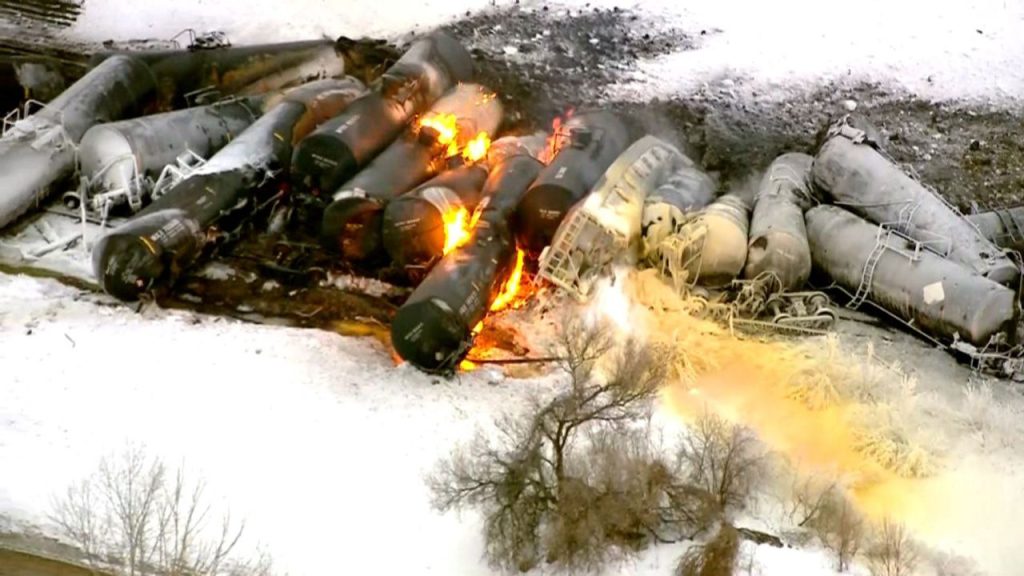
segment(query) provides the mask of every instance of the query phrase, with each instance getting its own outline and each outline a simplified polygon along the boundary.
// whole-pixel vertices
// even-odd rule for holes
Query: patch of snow
[[[327,282],[330,285],[342,290],[369,295],[377,298],[398,296],[408,291],[385,282],[372,278],[357,276],[349,274],[343,274],[330,277]]]
[[[1019,106],[1024,98],[1024,56],[1020,32],[1024,23],[1024,3],[1001,0],[967,0],[939,5],[925,0],[886,1],[868,0],[858,3],[856,9],[837,12],[833,5],[807,0],[729,3],[704,0],[680,3],[669,0],[636,2],[637,9],[664,16],[659,20],[701,39],[701,46],[639,63],[639,77],[614,88],[615,96],[638,100],[694,91],[703,83],[716,78],[728,78],[744,84],[764,98],[784,98],[794,92],[812,90],[830,80],[838,84],[867,82],[896,87],[927,100],[944,101],[953,100]],[[602,0],[596,4],[627,6],[613,0]]]
[[[68,33],[74,38],[90,41],[119,40],[133,38],[169,39],[190,27],[199,32],[222,30],[234,44],[256,43],[315,39],[325,36],[333,39],[341,35],[353,37],[391,37],[413,31],[426,31],[462,15],[467,11],[489,7],[488,0],[423,0],[415,2],[402,2],[400,7],[392,2],[336,2],[324,0],[296,0],[284,3],[270,0],[207,2],[200,0],[186,0],[125,3],[117,0],[86,0],[82,14]]]
[[[237,271],[229,265],[223,262],[211,261],[203,266],[197,271],[196,275],[203,278],[220,281],[229,280],[237,275]]]
[[[247,520],[247,534],[267,545],[281,568],[293,574],[317,574],[336,564],[338,545],[343,546],[346,566],[354,573],[377,573],[384,564],[388,573],[489,574],[481,560],[482,544],[474,514],[442,515],[432,512],[423,478],[439,459],[502,409],[515,407],[529,392],[551,387],[551,378],[490,384],[493,375],[481,370],[448,382],[427,376],[407,366],[395,367],[387,351],[370,339],[349,338],[321,331],[258,326],[182,312],[147,309],[141,316],[124,307],[98,307],[91,302],[74,300],[82,294],[55,281],[0,275],[0,308],[9,313],[0,320],[0,363],[6,372],[0,392],[0,469],[5,470],[0,506],[27,521],[43,522],[52,496],[93,469],[102,455],[119,449],[129,440],[142,443],[170,463],[182,462],[207,478],[212,494],[229,494],[232,513]],[[414,538],[395,535],[395,520]],[[402,554],[394,554],[395,538],[402,538]]]

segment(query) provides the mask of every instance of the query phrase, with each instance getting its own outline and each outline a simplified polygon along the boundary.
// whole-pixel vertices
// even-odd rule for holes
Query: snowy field
[[[926,0],[864,0],[855,4],[798,0],[716,2],[712,0],[578,0],[574,2],[544,2],[532,0],[435,0],[370,2],[366,1],[298,0],[284,3],[273,0],[227,1],[125,2],[121,0],[86,0],[84,13],[70,33],[81,40],[168,38],[187,28],[224,30],[235,43],[295,40],[321,36],[396,37],[441,25],[470,11],[515,4],[526,10],[590,9],[595,6],[629,8],[651,15],[652,20],[702,38],[701,49],[666,56],[639,65],[636,79],[622,83],[622,94],[641,99],[665,96],[725,77],[747,84],[750,91],[767,96],[808,87],[826,80],[865,80],[900,86],[928,100],[956,99],[1018,107],[1024,90],[1024,3],[1017,0],[965,0],[937,3]]]
[[[99,457],[130,442],[141,442],[170,462],[185,461],[247,524],[246,537],[270,550],[279,569],[295,576],[326,574],[488,574],[477,515],[439,515],[431,510],[422,476],[454,447],[504,410],[519,406],[529,393],[554,387],[554,378],[510,379],[493,370],[480,370],[451,381],[439,381],[405,366],[396,368],[388,352],[378,342],[318,331],[252,325],[191,313],[145,309],[141,314],[112,300],[41,279],[0,274],[0,514],[41,526],[53,495],[94,468]],[[751,98],[811,89],[825,80],[872,81],[935,101],[983,102],[1000,109],[1021,109],[1024,95],[1024,2],[1013,0],[966,0],[954,3],[867,0],[843,5],[805,0],[722,2],[713,0],[627,2],[593,0],[586,5],[635,7],[702,39],[699,48],[644,62],[615,90],[635,101],[661,97],[728,77]],[[491,4],[485,0],[394,2],[294,0],[137,2],[86,0],[84,15],[68,33],[82,40],[171,37],[185,28],[224,30],[236,44],[344,35],[393,37],[430,28]],[[962,411],[984,422],[992,408],[960,392],[969,375],[941,352],[925,356],[934,366],[918,368],[935,412],[927,423],[949,448],[979,451],[957,458],[956,470],[977,469],[979,474],[955,476],[958,489],[976,492],[949,511],[965,535],[960,541],[938,527],[931,541],[974,555],[991,576],[1015,576],[1024,559],[1011,534],[1019,532],[1022,457],[1012,444],[1019,427],[991,428],[958,423],[938,433],[938,421]],[[824,554],[743,544],[757,558],[754,574],[781,576],[834,574]],[[669,575],[682,547],[662,545],[631,564],[612,567],[608,574]],[[1020,415],[1020,397],[996,391],[1003,421]],[[918,527],[927,528],[926,506],[942,507],[942,500],[920,504]],[[523,1],[524,9],[540,9],[545,4]]]

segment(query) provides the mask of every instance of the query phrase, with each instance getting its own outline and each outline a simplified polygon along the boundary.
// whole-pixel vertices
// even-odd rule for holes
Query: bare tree
[[[675,576],[733,576],[736,567],[739,549],[739,538],[736,529],[729,524],[723,523],[715,537],[705,543],[692,546],[683,554],[676,569]]]
[[[564,326],[559,343],[562,368],[567,376],[567,388],[549,399],[534,401],[524,415],[502,417],[497,423],[499,438],[494,442],[481,435],[442,464],[428,482],[439,510],[472,506],[483,508],[488,557],[496,565],[528,570],[543,558],[573,570],[596,566],[608,558],[612,548],[628,550],[640,547],[643,541],[655,538],[672,501],[668,494],[676,480],[671,465],[656,457],[646,446],[647,439],[635,429],[649,412],[650,404],[659,391],[664,379],[663,363],[654,349],[631,341],[612,352],[612,341],[604,327],[586,325],[581,318],[571,318]],[[607,358],[608,367],[599,374],[596,367]]]
[[[846,571],[859,552],[864,538],[864,521],[845,495],[838,490],[834,489],[828,493],[828,497],[824,500],[817,515],[809,524],[826,548],[833,552],[836,558],[836,566],[838,571],[842,572]]]
[[[787,518],[797,527],[802,528],[811,526],[821,513],[829,497],[836,488],[836,483],[824,481],[818,478],[810,477],[801,477],[794,473],[790,490],[785,506]]]
[[[140,446],[129,446],[121,454],[101,458],[95,484],[109,519],[107,524],[112,530],[114,538],[107,541],[113,544],[112,554],[122,559],[128,576],[142,575],[145,567],[151,564],[158,535],[157,519],[160,495],[165,473],[164,465],[158,459],[148,459]]]
[[[919,554],[916,543],[910,537],[904,525],[896,523],[887,518],[879,526],[873,544],[868,548],[867,553],[868,562],[873,576],[911,576],[914,572],[919,558]]]
[[[82,481],[69,486],[63,496],[54,500],[51,519],[60,531],[83,552],[86,560],[94,570],[100,568],[100,550],[102,545],[97,539],[110,529],[106,524],[107,519],[98,513],[99,508],[94,492],[92,482]]]
[[[678,456],[688,469],[691,482],[701,487],[710,495],[720,512],[744,507],[749,499],[755,479],[763,469],[764,456],[759,450],[754,436],[748,429],[729,423],[706,410],[684,439]]]
[[[236,526],[227,512],[221,519],[217,530],[210,530],[210,507],[204,500],[204,482],[188,483],[182,468],[169,476],[164,465],[158,458],[148,458],[141,447],[131,445],[121,453],[103,458],[94,474],[69,488],[65,495],[55,501],[51,518],[62,534],[82,549],[96,568],[101,567],[118,575],[131,576],[213,576],[225,573],[270,575],[269,557],[262,557],[256,561],[246,561],[233,558],[233,552],[242,534],[242,525]]]
[[[210,511],[210,506],[206,504],[203,497],[205,483],[200,480],[190,486],[183,469],[179,468],[171,484],[163,486],[162,499],[158,517],[158,537],[156,542],[159,564],[170,576],[201,574],[218,574],[242,536],[244,525],[234,526],[229,513],[225,513],[220,522],[219,533],[216,538],[208,539],[203,534]]]

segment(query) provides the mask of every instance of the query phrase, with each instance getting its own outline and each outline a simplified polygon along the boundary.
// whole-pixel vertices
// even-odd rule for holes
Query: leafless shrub
[[[846,571],[861,549],[864,537],[864,522],[861,516],[843,493],[836,489],[829,491],[818,512],[809,524],[824,546],[836,556],[836,569],[841,572]]]
[[[935,576],[984,576],[985,573],[978,567],[977,562],[971,559],[948,552],[931,549],[922,549],[921,552],[926,564],[930,566],[934,571]]]
[[[493,565],[528,571],[542,559],[574,572],[595,568],[617,555],[640,549],[652,540],[673,540],[696,529],[688,523],[703,516],[708,498],[697,489],[683,485],[677,463],[667,461],[652,450],[643,422],[665,376],[657,350],[629,341],[614,352],[607,331],[576,320],[568,322],[561,336],[562,367],[567,375],[567,388],[550,399],[536,401],[524,415],[503,417],[497,422],[498,436],[493,441],[482,435],[443,462],[428,480],[437,509],[444,510],[473,506],[483,509],[486,552]],[[598,364],[605,366],[599,375]]]
[[[235,559],[232,554],[243,532],[243,526],[232,521],[229,514],[222,517],[215,533],[209,531],[211,507],[204,500],[204,482],[189,483],[180,468],[170,475],[160,459],[148,457],[140,447],[131,446],[119,454],[103,458],[94,474],[69,488],[65,494],[55,500],[51,519],[63,535],[83,550],[95,568],[102,568],[121,576],[212,576],[221,574],[270,575],[270,559],[265,554],[253,562]]]
[[[867,557],[872,576],[911,576],[915,571],[919,557],[918,547],[907,532],[904,525],[896,523],[889,519],[885,519],[878,527],[872,544],[867,551]]]
[[[731,525],[723,523],[715,537],[705,543],[692,546],[683,554],[676,568],[675,576],[732,576],[736,568],[739,549],[739,539],[737,531]]]
[[[749,430],[737,425],[730,424],[710,412],[705,412],[691,428],[691,432],[683,441],[679,455],[680,459],[688,468],[690,481],[711,495],[713,502],[721,512],[743,508],[749,500],[755,480],[763,469],[764,456],[759,450],[754,436]]]
[[[799,528],[803,528],[811,526],[821,513],[828,499],[836,488],[836,483],[823,480],[819,478],[799,475],[794,472],[791,481],[790,489],[785,507],[786,516],[793,525]]]

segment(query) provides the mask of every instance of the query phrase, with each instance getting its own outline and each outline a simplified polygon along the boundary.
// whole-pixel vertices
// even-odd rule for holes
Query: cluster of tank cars
[[[767,169],[756,191],[719,192],[716,182],[678,148],[651,135],[637,134],[621,116],[605,110],[581,110],[560,122],[552,133],[502,134],[503,108],[494,92],[473,82],[475,67],[468,51],[447,33],[433,32],[414,41],[403,55],[368,85],[347,73],[339,44],[327,40],[247,47],[199,46],[184,50],[107,53],[94,56],[90,71],[56,98],[25,118],[8,116],[0,143],[0,227],[9,225],[58,194],[66,205],[104,224],[115,211],[130,216],[91,244],[94,277],[106,292],[126,302],[173,286],[183,273],[283,198],[316,198],[319,240],[337,260],[366,270],[385,266],[402,271],[416,289],[392,319],[392,343],[399,356],[427,372],[452,372],[467,355],[485,318],[511,278],[532,267],[536,278],[585,301],[598,281],[619,265],[657,268],[679,291],[733,304],[732,310],[779,327],[826,329],[836,318],[825,287],[844,293],[850,308],[868,301],[927,337],[968,352],[1008,351],[1016,344],[1020,277],[1021,209],[964,216],[890,159],[866,123],[847,116],[833,125],[815,156],[794,152],[780,155]]]

